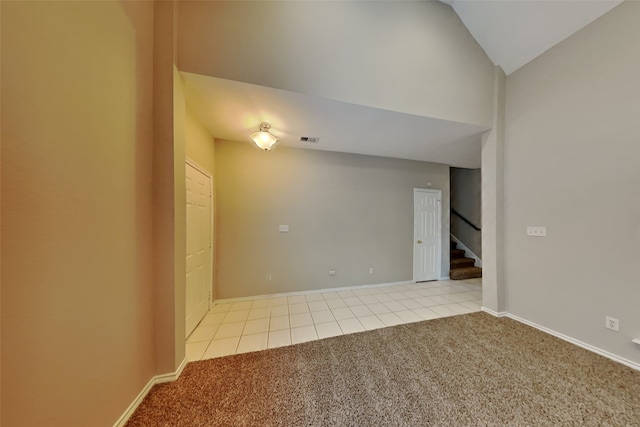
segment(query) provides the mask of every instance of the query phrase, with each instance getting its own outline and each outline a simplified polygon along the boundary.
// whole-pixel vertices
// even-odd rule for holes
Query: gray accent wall
[[[481,228],[482,223],[481,206],[481,169],[450,168],[451,204],[451,208],[457,212],[478,228]],[[481,231],[476,230],[452,212],[451,214],[451,233],[479,258],[482,258],[482,238]]]
[[[627,1],[507,77],[506,94],[505,165],[505,241],[506,303],[508,312],[636,363],[640,363],[640,347],[630,341],[640,336],[640,278],[637,265],[640,258],[640,23],[640,2]],[[526,226],[547,226],[547,238],[527,237]],[[620,319],[620,332],[605,329],[605,315]]]
[[[350,154],[278,147],[270,152],[263,152],[248,142],[216,140],[215,179],[217,198],[217,261],[216,268],[217,298],[224,298],[369,284],[411,281],[413,276],[413,188],[426,188],[429,181],[433,188],[442,190],[443,236],[442,275],[447,277],[449,269],[449,166],[441,164]],[[279,233],[279,225],[289,225],[289,233]],[[329,269],[336,270],[336,276],[328,276]],[[375,273],[368,274],[372,266]]]

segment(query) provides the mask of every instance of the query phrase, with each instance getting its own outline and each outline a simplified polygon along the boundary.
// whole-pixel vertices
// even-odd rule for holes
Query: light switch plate
[[[287,225],[279,225],[279,232],[289,232],[289,226]]]
[[[527,234],[528,236],[541,237],[546,237],[546,227],[540,226],[527,226]]]

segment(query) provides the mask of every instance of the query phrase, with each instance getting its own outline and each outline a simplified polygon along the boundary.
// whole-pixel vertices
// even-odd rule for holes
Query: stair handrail
[[[481,228],[478,227],[472,223],[458,212],[455,209],[451,208],[450,211],[460,218],[469,225],[477,231],[481,231]]]

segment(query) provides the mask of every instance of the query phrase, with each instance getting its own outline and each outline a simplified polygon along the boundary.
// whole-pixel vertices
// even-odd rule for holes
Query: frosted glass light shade
[[[268,151],[272,149],[274,145],[278,140],[276,136],[269,132],[269,130],[271,127],[268,123],[262,122],[259,127],[259,131],[251,133],[250,137],[259,148],[265,151]]]

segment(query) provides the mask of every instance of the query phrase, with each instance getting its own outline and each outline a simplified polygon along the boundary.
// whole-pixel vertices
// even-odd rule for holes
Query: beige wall
[[[413,273],[413,188],[426,188],[429,181],[434,189],[442,189],[443,211],[443,248],[448,249],[449,233],[449,169],[447,165],[386,158],[280,147],[270,152],[263,152],[247,142],[216,141],[217,243],[217,275],[218,297],[223,298],[272,293],[411,280]],[[443,252],[442,275],[449,275],[449,253],[447,249]],[[290,225],[289,233],[278,233],[279,224]],[[328,275],[328,269],[336,269],[337,275],[332,277]],[[374,267],[374,275],[369,274],[369,267]],[[267,274],[272,274],[272,282],[267,281]]]
[[[175,6],[172,1],[154,2],[154,38],[153,51],[154,67],[153,80],[154,98],[153,119],[154,123],[153,184],[154,288],[155,371],[159,374],[174,372],[184,360],[185,350],[185,318],[186,198],[184,156],[184,118],[185,104],[178,71],[175,67]]]
[[[637,267],[640,256],[640,195],[638,190],[640,181],[640,31],[640,2],[627,1],[508,77],[507,82],[505,166],[505,216],[507,307],[508,312],[640,364],[640,352],[630,339],[640,337],[640,284]],[[525,232],[528,225],[547,226],[547,238],[526,237]],[[620,319],[620,332],[615,333],[604,328],[605,315]]]
[[[174,191],[173,195],[175,218],[175,222],[170,225],[175,237],[174,258],[175,271],[174,276],[174,286],[170,288],[174,293],[175,320],[175,330],[174,334],[175,346],[175,357],[173,361],[173,370],[177,369],[185,358],[186,289],[186,176],[185,161],[186,127],[186,105],[183,88],[181,84],[179,72],[174,64],[173,69],[173,121],[174,125],[173,142],[173,169]],[[167,368],[159,370],[159,373],[167,372]]]
[[[185,117],[185,148],[187,157],[195,162],[201,167],[213,175],[215,171],[215,148],[214,139],[209,133],[202,123],[198,120],[194,114],[187,110]]]
[[[2,426],[111,426],[154,374],[152,272],[152,138],[153,4],[148,2],[2,2],[2,267]]]
[[[491,126],[493,65],[450,6],[436,1],[339,1],[293,2],[270,1],[226,2],[181,1],[179,13],[179,62],[180,70],[287,90],[372,107],[485,126]]]

